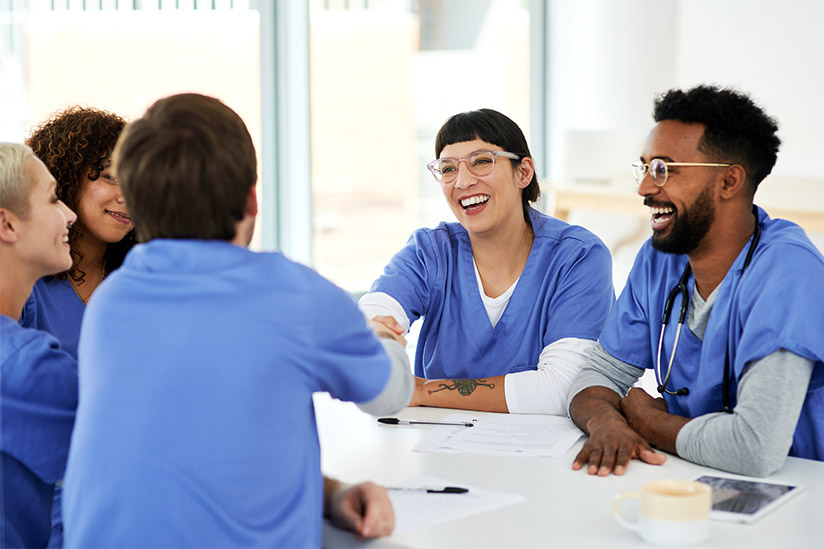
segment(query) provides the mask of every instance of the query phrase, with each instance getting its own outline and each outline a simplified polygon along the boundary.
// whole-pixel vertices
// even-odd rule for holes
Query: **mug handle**
[[[638,521],[630,522],[623,517],[620,512],[620,507],[622,502],[628,499],[637,499],[640,503],[641,495],[639,492],[624,492],[614,497],[612,504],[612,513],[617,522],[624,527],[635,531],[639,531],[639,526]]]

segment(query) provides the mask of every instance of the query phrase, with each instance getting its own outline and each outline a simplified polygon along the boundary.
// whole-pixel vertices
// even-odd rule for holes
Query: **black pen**
[[[426,488],[422,487],[420,488],[398,487],[388,487],[387,490],[398,491],[425,491],[426,493],[437,494],[464,494],[469,492],[467,488],[448,486],[441,489]]]
[[[429,421],[407,420],[397,418],[383,417],[376,420],[382,424],[395,425],[417,425],[415,424],[434,425],[458,426],[465,427],[473,427],[474,423],[464,422],[433,422]]]

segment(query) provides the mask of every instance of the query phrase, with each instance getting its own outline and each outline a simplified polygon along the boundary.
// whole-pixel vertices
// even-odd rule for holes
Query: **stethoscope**
[[[670,376],[675,355],[688,308],[689,300],[689,295],[687,283],[691,274],[691,267],[688,262],[677,284],[670,292],[665,303],[659,340],[655,372],[656,380],[659,384],[657,388],[658,392],[676,396],[684,396],[689,394],[689,388],[684,387],[672,392],[666,388]],[[679,295],[681,296],[680,311],[673,348],[671,352],[665,377],[661,380],[661,353],[665,329],[670,319],[675,298]],[[730,371],[729,358],[729,350],[727,345],[722,385],[723,397],[723,412],[732,413],[728,392]],[[758,219],[757,211],[754,206],[753,211],[756,218],[754,234],[746,256],[742,271],[742,275],[749,264],[760,239],[761,229]]]

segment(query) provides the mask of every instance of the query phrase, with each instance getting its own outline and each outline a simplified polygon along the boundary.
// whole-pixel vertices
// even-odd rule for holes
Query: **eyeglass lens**
[[[657,186],[663,186],[667,180],[668,174],[667,163],[658,158],[651,160],[649,164],[645,164],[641,162],[637,162],[632,165],[633,173],[637,183],[640,185],[648,172]]]
[[[450,158],[438,159],[434,164],[434,172],[436,176],[441,182],[448,183],[453,181],[457,178],[459,162],[465,161],[467,167],[471,173],[479,177],[488,175],[494,170],[495,155],[488,151],[479,151],[469,155],[464,159],[454,159]]]

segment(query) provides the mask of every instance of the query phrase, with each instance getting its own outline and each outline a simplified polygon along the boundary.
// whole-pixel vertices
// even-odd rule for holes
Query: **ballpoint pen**
[[[383,417],[377,419],[378,422],[389,425],[417,425],[415,424],[434,425],[458,426],[465,427],[473,427],[475,424],[468,422],[443,422],[429,421],[407,420],[389,417]]]
[[[447,486],[441,489],[438,489],[422,487],[418,488],[410,487],[388,487],[387,490],[396,491],[413,491],[424,492],[434,494],[464,494],[470,491],[466,488],[450,486]]]

